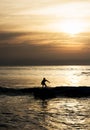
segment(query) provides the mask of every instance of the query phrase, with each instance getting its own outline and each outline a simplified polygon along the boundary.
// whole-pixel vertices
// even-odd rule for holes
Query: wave
[[[56,87],[50,88],[52,87],[44,88],[39,88],[41,87],[33,88],[18,88],[20,89],[16,88],[10,88],[0,87],[0,94],[7,95],[17,96],[20,95],[28,95],[32,94],[35,98],[45,99],[49,98],[62,97],[90,97],[90,87],[84,87],[86,86],[80,87],[76,87],[64,86],[66,87],[59,86],[61,87]]]

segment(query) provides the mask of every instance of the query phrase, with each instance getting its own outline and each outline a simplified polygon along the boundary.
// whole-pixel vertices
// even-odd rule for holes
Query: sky
[[[0,65],[47,65],[78,64],[85,64],[90,65],[90,0],[42,0],[14,0],[16,1],[8,0],[1,0],[0,7]]]

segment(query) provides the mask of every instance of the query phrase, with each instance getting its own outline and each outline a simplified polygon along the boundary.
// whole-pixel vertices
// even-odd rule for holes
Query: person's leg
[[[46,87],[47,87],[46,83],[45,86]]]

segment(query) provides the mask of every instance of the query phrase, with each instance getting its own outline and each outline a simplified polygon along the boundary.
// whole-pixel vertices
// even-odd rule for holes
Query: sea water
[[[39,99],[35,99],[33,95],[19,95],[7,94],[7,95],[3,93],[3,94],[0,95],[0,130],[52,130],[90,130],[90,98],[69,98],[63,97],[44,100]],[[12,67],[8,66],[9,67],[2,67],[4,66],[0,67],[0,87],[21,88],[37,87],[41,87],[41,81],[43,77],[45,77],[52,83],[48,83],[46,84],[50,87],[61,86],[61,87],[65,86],[69,87],[68,86],[72,87],[73,86],[77,87],[84,86],[89,87],[90,85],[90,66],[22,66],[24,67],[16,66]]]
[[[89,86],[90,84],[90,66],[22,66],[24,67],[17,66],[11,67],[7,66],[9,67],[0,67],[0,86],[7,87],[19,88],[19,87],[23,88],[22,87],[28,88],[26,87],[41,87],[41,81],[43,78],[44,77],[50,81],[50,84],[47,83],[47,85],[51,87],[62,86],[77,86],[75,87],[82,86]]]

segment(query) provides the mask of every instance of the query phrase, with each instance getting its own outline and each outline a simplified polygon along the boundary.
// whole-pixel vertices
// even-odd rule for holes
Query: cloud
[[[84,1],[65,0],[61,1],[61,0],[43,0],[36,1],[38,0],[33,0],[33,2],[28,0],[17,0],[13,1],[9,0],[1,0],[0,9],[0,23],[2,30],[5,30],[6,27],[8,31],[13,30],[18,30],[33,31],[31,30],[40,31],[54,31],[53,26],[51,27],[52,29],[49,28],[48,25],[53,24],[60,23],[66,20],[70,19],[77,19],[82,21],[86,24],[85,25],[89,26],[90,20],[89,17],[90,12],[89,5],[90,2],[88,1],[82,0]],[[59,24],[59,26],[63,26],[61,25]]]
[[[19,32],[6,32],[2,31],[4,32],[0,32],[0,41],[13,39],[23,35],[25,35],[25,33]]]
[[[80,39],[76,41],[75,36],[73,40],[69,36],[62,33],[46,33],[28,32],[29,33],[23,32],[0,32],[1,33],[0,42],[0,65],[31,65],[29,64],[35,65],[48,64],[57,64],[78,63],[89,64],[90,58],[90,52],[89,50],[90,46],[87,42],[88,39],[85,37],[88,35],[89,37],[89,34],[87,34],[80,35],[82,38],[82,40]],[[84,43],[83,48],[84,49],[78,50],[79,45],[79,41],[82,46],[82,42]],[[79,38],[79,36],[76,37]],[[85,36],[84,38],[82,37]],[[88,51],[85,51],[86,50]]]
[[[0,63],[3,64],[27,64],[27,63],[30,64],[36,64],[36,63],[40,64],[45,62],[49,60],[50,60],[50,56],[52,59],[53,54],[52,56],[53,52],[50,50],[53,50],[49,47],[51,46],[45,45],[41,45],[31,44],[21,43],[23,44],[12,45],[8,45],[8,47],[6,43],[6,47],[4,44],[4,47],[0,47],[0,61],[1,61]]]

